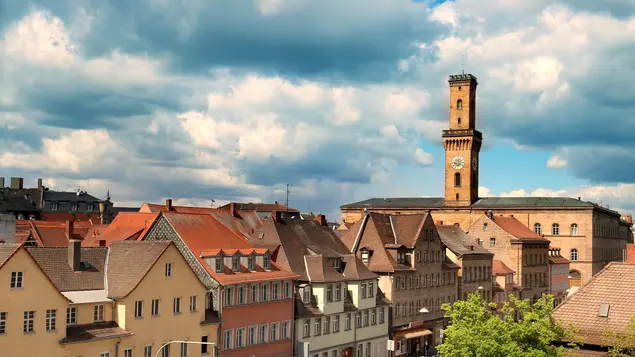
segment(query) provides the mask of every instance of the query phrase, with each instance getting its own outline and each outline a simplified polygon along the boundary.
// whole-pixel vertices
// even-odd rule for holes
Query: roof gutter
[[[352,248],[351,249],[351,253],[355,254],[358,248],[359,242],[360,244],[361,237],[364,231],[369,218],[369,213],[367,213],[364,218],[356,237],[355,241]]]

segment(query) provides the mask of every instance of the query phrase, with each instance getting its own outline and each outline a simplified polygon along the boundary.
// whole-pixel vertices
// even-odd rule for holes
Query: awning
[[[428,329],[424,327],[417,327],[419,328],[410,329],[402,331],[397,332],[393,335],[395,340],[399,338],[408,339],[425,336],[432,335],[432,332]]]

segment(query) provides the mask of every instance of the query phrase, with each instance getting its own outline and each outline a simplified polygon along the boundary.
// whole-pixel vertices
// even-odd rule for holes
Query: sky
[[[46,186],[56,190],[84,190],[103,199],[108,190],[116,206],[133,206],[173,198],[176,204],[207,206],[233,201],[286,201],[286,184],[290,184],[290,205],[302,211],[322,212],[339,221],[339,205],[374,197],[443,196],[444,164],[441,131],[449,126],[448,75],[464,71],[478,77],[477,128],[485,135],[480,162],[480,196],[569,196],[597,202],[625,212],[635,212],[635,89],[635,2],[631,0],[462,0],[451,1],[363,0],[42,0],[24,1],[0,0],[0,177],[22,176],[29,187],[41,176]]]

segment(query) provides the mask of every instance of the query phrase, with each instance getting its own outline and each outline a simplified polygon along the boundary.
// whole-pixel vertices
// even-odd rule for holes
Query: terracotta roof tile
[[[134,334],[119,327],[117,323],[113,321],[108,322],[102,322],[83,325],[68,326],[66,330],[66,336],[60,342],[60,344],[64,344],[84,342],[129,336]]]
[[[97,247],[81,248],[81,261],[84,265],[81,271],[74,272],[68,262],[68,247],[27,247],[26,249],[43,271],[49,278],[59,291],[100,290],[104,289],[104,269],[107,251],[105,248]]]
[[[17,251],[21,246],[21,244],[17,243],[0,243],[0,267],[2,267]]]
[[[473,254],[489,255],[493,256],[494,254],[488,251],[488,250],[477,244],[459,227],[455,225],[441,225],[436,227],[442,241],[451,251],[459,256],[466,255],[475,255]]]
[[[493,275],[506,275],[511,273],[514,274],[515,272],[514,270],[510,268],[501,261],[499,260],[494,259],[492,263],[492,271]]]
[[[109,246],[112,242],[126,240],[142,240],[145,235],[159,215],[159,213],[131,212],[120,212],[115,218],[107,227],[104,231],[97,235],[85,238],[82,245],[87,246],[100,246],[100,241],[104,241],[106,246]]]
[[[611,263],[592,278],[574,294],[570,296],[554,310],[553,317],[566,325],[571,324],[580,329],[580,336],[584,338],[585,344],[600,345],[602,341],[602,335],[604,331],[609,330],[617,332],[623,332],[630,319],[635,313],[633,306],[635,306],[635,264],[617,263]],[[600,306],[608,304],[608,317],[600,317]]]
[[[520,240],[542,240],[547,241],[546,239],[539,235],[519,221],[514,217],[510,217],[494,216],[492,220],[495,223],[502,229],[506,232]]]

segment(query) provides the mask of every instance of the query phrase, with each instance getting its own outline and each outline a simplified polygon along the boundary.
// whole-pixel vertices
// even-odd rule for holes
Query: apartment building
[[[514,283],[522,287],[521,298],[536,300],[541,296],[549,293],[549,241],[536,233],[512,216],[508,217],[498,216],[489,213],[484,215],[469,228],[468,235],[477,242],[486,242],[488,250],[496,255],[494,259],[502,261],[507,266],[516,272]]]
[[[554,307],[557,306],[566,299],[570,286],[569,272],[570,270],[570,261],[561,255],[561,249],[559,248],[549,247],[549,283],[550,293],[554,298]]]
[[[249,243],[262,249],[270,249],[275,252],[274,259],[282,267],[298,275],[295,287],[295,330],[296,342],[295,355],[306,357],[336,357],[340,356],[373,357],[387,357],[389,301],[385,299],[378,287],[378,275],[372,272],[353,254],[347,248],[328,225],[324,215],[318,215],[312,220],[302,220],[297,212],[284,212],[274,211],[264,223],[249,239]]]
[[[272,253],[268,248],[260,249],[252,246],[241,236],[233,232],[211,215],[207,214],[185,213],[164,210],[156,220],[145,236],[144,241],[173,241],[191,268],[206,288],[205,313],[206,319],[215,320],[222,319],[219,343],[221,356],[282,357],[293,356],[293,316],[294,310],[293,285],[297,275],[284,270],[272,260]]]
[[[493,292],[493,302],[497,304],[497,308],[499,312],[505,302],[509,300],[510,295],[520,299],[521,286],[514,284],[515,278],[514,280],[515,271],[504,264],[502,261],[493,259],[492,273],[494,281]]]
[[[466,301],[470,293],[478,292],[487,301],[492,301],[493,288],[492,267],[494,254],[485,249],[482,245],[475,242],[458,226],[454,225],[442,225],[442,222],[437,222],[437,229],[442,242],[446,245],[446,255],[450,260],[461,268],[458,273],[458,298]]]
[[[446,245],[442,242],[431,214],[396,215],[390,214],[368,213],[363,219],[356,222],[341,238],[345,245],[372,271],[379,275],[379,287],[392,303],[391,319],[391,347],[395,355],[423,353],[427,348],[440,343],[442,339],[442,330],[447,323],[441,307],[443,303],[452,303],[458,299],[458,281],[457,274],[459,267],[446,257]]]

